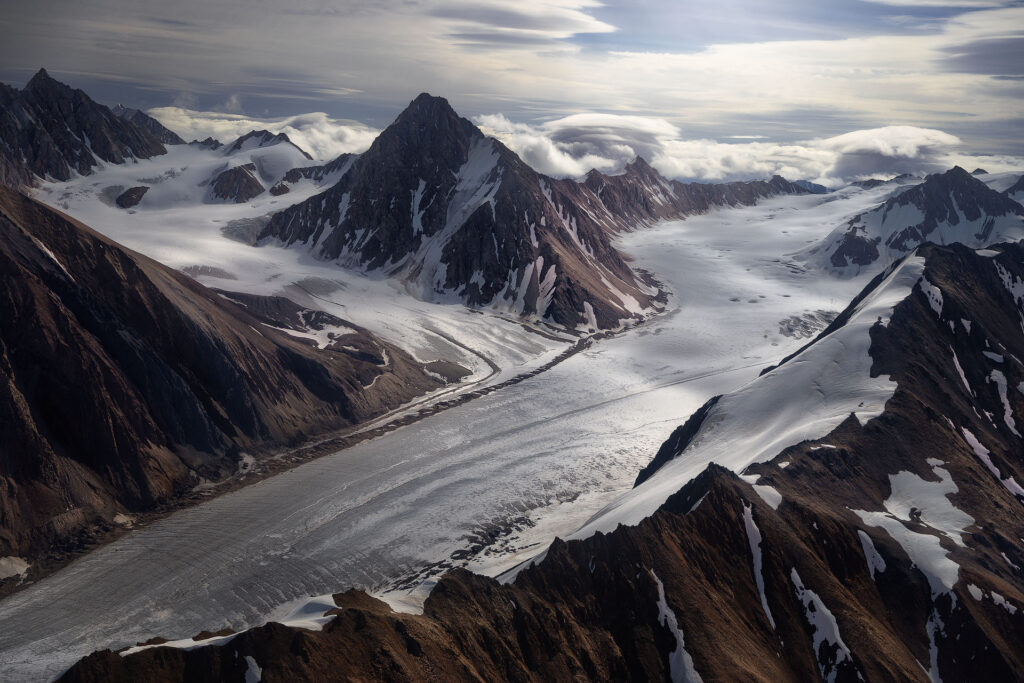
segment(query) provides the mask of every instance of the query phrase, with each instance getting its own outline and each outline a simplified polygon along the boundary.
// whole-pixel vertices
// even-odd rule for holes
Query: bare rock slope
[[[0,270],[4,282],[0,303],[0,556],[34,557],[47,550],[57,552],[95,524],[106,523],[118,514],[148,509],[196,486],[202,479],[215,480],[235,471],[242,450],[255,455],[374,417],[437,385],[408,355],[347,322],[300,309],[286,300],[261,303],[250,299],[251,312],[177,272],[123,248],[85,226],[18,193],[0,187]]]

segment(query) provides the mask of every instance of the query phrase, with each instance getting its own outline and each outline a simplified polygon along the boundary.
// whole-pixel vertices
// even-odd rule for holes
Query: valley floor
[[[174,639],[225,627],[238,629],[282,617],[297,600],[354,587],[371,589],[396,603],[414,604],[424,593],[407,590],[448,567],[462,565],[494,576],[542,550],[557,535],[565,537],[626,490],[673,429],[712,395],[734,390],[807,341],[864,286],[870,273],[846,281],[809,271],[786,257],[884,197],[885,190],[847,189],[833,195],[773,198],[750,208],[723,210],[622,235],[618,246],[672,291],[667,312],[632,330],[600,342],[539,375],[159,521],[94,552],[0,603],[0,668],[10,680],[52,677],[95,648],[120,648],[159,635]],[[473,380],[498,381],[548,361],[568,344],[526,332],[513,322],[451,306],[435,306],[395,296],[390,283],[329,271],[333,266],[306,260],[297,251],[266,247],[255,249],[231,243],[264,269],[221,261],[207,264],[231,271],[237,280],[203,282],[257,293],[296,292],[289,282],[264,279],[276,267],[291,281],[324,285],[317,296],[328,310],[408,347],[422,360],[454,354],[475,372]],[[177,267],[190,265],[185,235],[179,247],[156,245],[124,225],[111,229],[111,237]],[[66,211],[103,231],[104,209],[76,212],[72,197]],[[456,350],[449,338],[474,348],[478,355]],[[183,227],[216,237],[216,226]],[[498,371],[479,359],[487,355]],[[210,254],[228,253],[222,244]]]

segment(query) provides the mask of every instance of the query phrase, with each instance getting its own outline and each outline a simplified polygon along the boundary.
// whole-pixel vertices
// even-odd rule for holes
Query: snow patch
[[[659,624],[669,627],[676,639],[676,648],[670,655],[670,676],[673,683],[702,683],[702,679],[695,669],[691,655],[686,651],[683,631],[679,626],[676,616],[667,603],[663,584],[651,568],[649,572],[656,583],[658,592]]]
[[[922,291],[927,298],[931,307],[938,317],[941,318],[943,306],[943,298],[941,290],[937,287],[929,282],[924,275],[919,282]]]
[[[790,577],[794,587],[797,599],[804,605],[806,618],[813,630],[813,650],[822,678],[830,683],[834,683],[838,673],[838,668],[842,663],[847,662],[852,665],[853,661],[850,651],[843,641],[835,617],[815,592],[805,587],[796,569],[792,568]]]
[[[939,482],[927,481],[912,472],[904,471],[890,476],[891,494],[883,503],[885,511],[852,510],[868,525],[883,528],[905,551],[913,564],[927,577],[933,596],[952,590],[958,579],[959,565],[952,561],[936,535],[911,530],[910,525],[923,524],[961,547],[966,547],[962,535],[967,527],[974,523],[974,518],[953,506],[948,496],[959,491],[948,471],[933,464],[933,472],[940,478]]]
[[[886,565],[884,560],[878,552],[868,534],[862,530],[858,529],[857,532],[860,539],[866,562],[873,580],[877,573],[882,573],[886,571]]]
[[[1012,476],[1004,480],[1000,472],[991,459],[990,451],[985,447],[969,429],[962,427],[961,430],[967,443],[970,445],[976,456],[1012,495],[1024,500],[1024,490]]]
[[[4,557],[0,557],[0,580],[17,576],[23,578],[27,573],[31,565],[27,561],[22,558],[14,556],[8,556]]]
[[[262,679],[262,670],[253,657],[248,655],[244,657],[247,667],[245,674],[245,683],[259,683]]]
[[[954,364],[961,380],[969,396],[975,396],[975,395],[968,382],[964,372],[956,354],[955,350],[949,347],[952,353]]]
[[[996,385],[1004,410],[1004,422],[1012,433],[1018,437],[1022,436],[1016,429],[1014,416],[1008,399],[1007,390],[1007,382],[1006,378],[1002,372],[998,370],[991,370],[990,378]]]
[[[744,524],[753,559],[753,571],[762,606],[768,620],[774,630],[776,626],[766,598],[763,571],[763,562],[761,545],[762,541],[762,536],[753,518],[751,506],[744,504]]]
[[[757,483],[760,479],[760,475],[740,475],[740,478],[748,482],[761,499],[774,509],[777,510],[783,499],[778,490],[769,485],[761,485]]]

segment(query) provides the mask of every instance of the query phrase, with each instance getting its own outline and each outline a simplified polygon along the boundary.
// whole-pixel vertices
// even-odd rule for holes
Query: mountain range
[[[328,680],[991,680],[1024,680],[1024,436],[1024,245],[1023,179],[998,185],[958,167],[929,177],[863,181],[840,191],[872,198],[786,262],[807,286],[866,273],[864,289],[813,339],[739,388],[712,398],[669,434],[628,492],[590,518],[584,526],[496,580],[458,569],[439,579],[418,614],[401,613],[363,591],[349,590],[311,611],[312,629],[270,623],[240,632],[205,633],[168,648],[160,638],[126,652],[94,652],[63,674],[66,681]],[[421,93],[366,150],[320,164],[285,135],[258,129],[229,142],[185,142],[143,111],[101,105],[40,71],[22,90],[0,85],[0,368],[0,559],[54,565],[102,531],[246,472],[267,457],[379,417],[445,385],[431,364],[353,322],[280,296],[213,288],[126,247],[30,196],[33,188],[88,174],[96,200],[125,225],[146,212],[263,209],[250,249],[285,246],[301,256],[396,283],[417,298],[528,322],[527,336],[620,330],[663,310],[669,293],[618,250],[617,238],[650,225],[791,194],[794,202],[829,202],[823,188],[780,178],[722,185],[669,181],[640,157],[616,175],[592,171],[580,179],[546,177],[456,113],[445,99]],[[559,359],[463,397],[507,387],[553,366]],[[328,291],[335,307],[352,295],[341,286]],[[0,588],[10,590],[23,573],[5,573]],[[582,338],[558,359],[591,347]],[[129,173],[137,161],[148,175]]]
[[[820,244],[807,251],[807,255],[835,269],[868,266],[881,259],[889,263],[926,242],[942,244],[961,243],[977,247],[994,242],[1024,238],[1024,207],[1011,198],[1014,188],[999,193],[959,166],[948,171],[930,175],[922,182],[897,193],[872,210],[854,217],[845,225],[834,230]]]
[[[1024,549],[1024,466],[1016,418],[1024,409],[1024,332],[1024,248],[1006,243],[981,254],[961,245],[920,247],[875,278],[825,332],[782,364],[703,412],[691,438],[670,447],[670,456],[632,494],[594,519],[578,540],[555,541],[547,551],[500,582],[459,570],[445,576],[434,588],[419,614],[398,613],[358,590],[337,594],[320,631],[270,624],[187,648],[146,647],[133,654],[95,653],[69,670],[61,680],[240,680],[255,669],[267,680],[386,678],[390,680],[909,680],[1016,680],[1024,676],[1024,659],[1016,645],[1024,634]],[[765,424],[792,430],[825,414],[837,418],[826,436],[773,449]]]
[[[39,70],[21,91],[0,83],[0,184],[12,187],[27,186],[41,178],[68,180],[74,173],[87,175],[101,163],[121,164],[136,158],[148,158],[166,153],[166,149],[158,136],[128,118],[119,117],[108,108],[93,101],[83,91],[74,89],[51,78],[44,68]]]
[[[582,182],[548,177],[534,171],[499,141],[489,138],[468,120],[458,116],[445,99],[423,93],[413,101],[331,189],[274,215],[260,234],[261,241],[275,240],[287,245],[302,244],[318,257],[406,281],[419,298],[438,301],[459,300],[471,306],[487,306],[549,321],[567,328],[608,329],[642,317],[650,310],[658,291],[641,275],[632,271],[611,242],[615,233],[649,222],[706,212],[712,207],[751,204],[768,195],[805,193],[804,189],[778,177],[766,182],[708,185],[668,182],[641,158],[628,165],[621,176],[607,176],[593,170]]]

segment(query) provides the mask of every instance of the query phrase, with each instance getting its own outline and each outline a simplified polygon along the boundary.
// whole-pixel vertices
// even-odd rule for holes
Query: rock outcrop
[[[144,186],[138,186],[127,189],[116,197],[115,202],[119,208],[127,209],[136,206],[142,199],[150,187]]]
[[[244,203],[263,193],[265,189],[256,176],[256,167],[254,163],[248,163],[232,167],[218,174],[211,184],[211,194],[213,199],[238,203]]]

